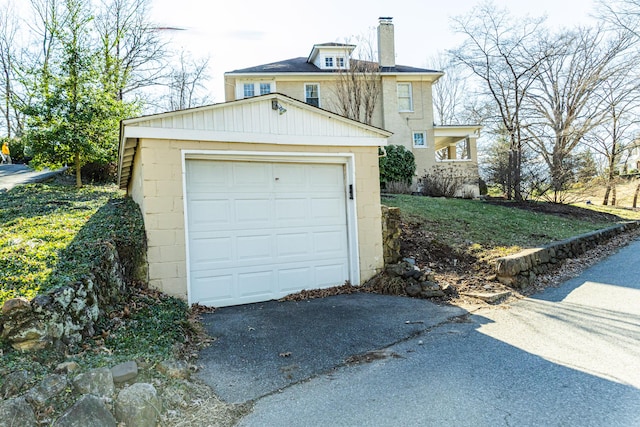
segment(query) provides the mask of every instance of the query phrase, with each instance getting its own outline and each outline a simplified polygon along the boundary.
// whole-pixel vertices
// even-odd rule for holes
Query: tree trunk
[[[616,194],[616,184],[614,180],[612,183],[612,191],[611,206],[616,206],[617,201]]]
[[[638,184],[635,190],[633,201],[633,208],[636,208],[637,206],[637,200],[640,193],[640,184]]]
[[[76,180],[76,185],[77,189],[82,187],[81,170],[80,153],[76,151],[75,156],[75,160]]]
[[[521,176],[521,168],[522,158],[521,160],[522,151],[519,149],[513,151],[514,162],[513,167],[513,186],[514,196],[515,200],[519,202],[523,200],[521,189],[521,185],[522,181]]]
[[[513,169],[514,165],[513,154],[513,150],[509,150],[508,166],[508,170],[506,176],[507,180],[506,184],[507,190],[507,200],[512,200],[513,182]]]
[[[610,181],[607,185],[603,201],[603,206],[607,206],[608,205],[609,197],[611,190],[611,184]]]

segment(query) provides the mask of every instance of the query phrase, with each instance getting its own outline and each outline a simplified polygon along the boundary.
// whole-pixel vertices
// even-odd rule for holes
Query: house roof
[[[334,73],[339,70],[331,69],[322,69],[309,62],[307,57],[299,57],[285,60],[232,71],[224,73],[225,75],[236,74],[268,74],[291,73]],[[441,75],[441,71],[434,70],[401,65],[397,65],[393,67],[382,67],[380,73],[396,74],[407,73],[436,74]],[[352,60],[356,62],[361,60]],[[365,63],[370,61],[361,61]]]
[[[139,139],[235,142],[241,143],[297,145],[374,146],[386,145],[386,138],[393,134],[385,130],[349,119],[340,115],[311,105],[279,93],[271,94],[200,107],[121,120],[120,128],[119,158],[118,167],[118,182],[121,188],[127,188],[131,175],[131,171],[138,145]]]

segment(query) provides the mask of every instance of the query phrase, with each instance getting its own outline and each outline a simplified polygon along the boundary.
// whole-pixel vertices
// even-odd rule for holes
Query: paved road
[[[484,309],[473,313],[467,323],[446,323],[387,349],[403,356],[340,368],[257,400],[252,412],[240,422],[241,426],[582,426],[640,426],[640,240],[563,285],[505,308]]]
[[[58,174],[62,173],[67,167],[52,171],[47,169],[40,171],[35,171],[27,166],[22,164],[14,164],[10,165],[2,164],[0,167],[0,192],[10,190],[17,185],[29,183],[40,182],[47,180]]]

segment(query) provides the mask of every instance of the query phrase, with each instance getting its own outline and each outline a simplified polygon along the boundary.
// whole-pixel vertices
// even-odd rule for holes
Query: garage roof
[[[128,185],[132,166],[139,139],[209,141],[297,145],[366,146],[386,146],[386,139],[393,134],[385,130],[361,123],[313,106],[281,94],[273,93],[266,95],[201,107],[133,118],[121,121],[119,150],[118,181],[120,188],[126,189]]]

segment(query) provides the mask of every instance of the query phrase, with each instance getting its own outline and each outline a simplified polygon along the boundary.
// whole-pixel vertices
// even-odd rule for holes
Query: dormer
[[[334,70],[345,69],[349,67],[349,63],[352,51],[355,49],[356,45],[337,43],[315,44],[306,62],[314,64],[317,67],[323,70]]]

